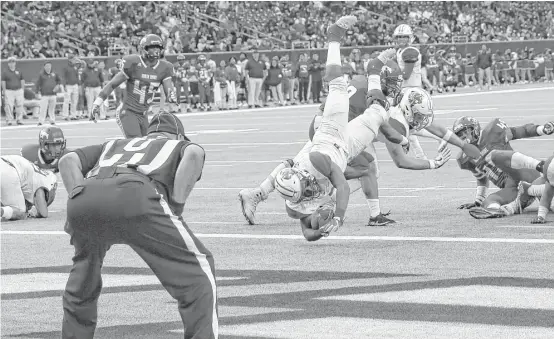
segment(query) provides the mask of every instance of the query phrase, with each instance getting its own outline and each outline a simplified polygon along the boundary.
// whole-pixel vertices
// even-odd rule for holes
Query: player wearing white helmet
[[[24,219],[27,217],[27,213],[34,206],[36,209],[36,216],[45,218],[48,217],[48,207],[54,200],[57,187],[57,177],[53,172],[43,170],[20,155],[5,155],[0,158],[1,190],[1,213],[2,221]]]

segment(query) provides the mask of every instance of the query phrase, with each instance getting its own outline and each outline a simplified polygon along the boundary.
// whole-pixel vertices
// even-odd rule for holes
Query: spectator
[[[75,55],[72,53],[68,55],[68,64],[64,68],[63,72],[63,76],[65,84],[65,95],[62,108],[62,115],[65,120],[77,120],[78,118],[76,113],[79,96],[79,77],[78,68],[81,64],[81,61],[75,58]]]
[[[547,49],[544,56],[545,62],[545,78],[546,82],[554,82],[554,54],[551,50]]]
[[[477,62],[479,81],[479,90],[483,90],[484,77],[486,76],[487,80],[487,87],[489,91],[491,88],[491,81],[492,83],[491,74],[492,56],[486,45],[482,45],[481,49],[477,56]]]
[[[98,67],[98,61],[92,60],[94,59],[89,59],[87,65],[83,71],[82,78],[82,82],[87,102],[87,107],[89,114],[92,114],[92,106],[94,101],[98,96],[104,83],[104,76],[102,71]],[[108,120],[105,112],[104,105],[100,105],[100,119]],[[89,115],[89,119],[93,117]]]
[[[4,69],[2,72],[1,83],[2,92],[5,98],[4,103],[4,107],[8,126],[12,125],[12,121],[14,120],[14,111],[15,113],[15,120],[18,125],[22,125],[23,114],[24,96],[25,81],[22,74],[19,69],[16,68],[16,61],[15,57],[10,57],[8,60],[8,69]]]
[[[285,54],[285,56],[281,58],[281,67],[283,75],[283,87],[284,99],[289,102],[293,105],[296,105],[296,101],[294,93],[296,87],[298,86],[297,83],[294,70],[292,65],[289,60],[289,56]]]
[[[227,95],[229,84],[225,76],[225,72],[226,64],[225,60],[221,60],[220,66],[216,68],[213,79],[214,81],[214,98],[215,106],[221,110],[227,110]]]
[[[279,105],[283,106],[284,102],[282,88],[283,73],[279,65],[278,57],[274,57],[271,61],[270,67],[268,71],[268,74],[266,82],[271,92],[274,103],[279,102]]]
[[[225,77],[229,84],[228,88],[229,104],[229,109],[238,109],[237,102],[237,95],[239,90],[240,84],[240,75],[236,63],[235,57],[231,57],[229,60],[229,65],[225,67]]]
[[[310,76],[309,71],[308,64],[306,60],[306,56],[304,54],[300,54],[298,62],[296,66],[296,77],[298,81],[299,86],[298,87],[299,95],[298,95],[300,103],[307,103],[308,99],[308,91],[310,83]]]
[[[50,118],[50,124],[55,125],[55,111],[57,100],[57,94],[60,90],[62,83],[61,79],[58,74],[52,72],[52,65],[49,61],[44,64],[43,72],[40,73],[36,85],[37,98],[40,99],[40,109],[38,125],[39,127],[44,123],[47,116]]]
[[[258,50],[255,46],[252,51],[252,58],[247,61],[245,68],[245,75],[246,81],[248,88],[248,107],[251,108],[254,106],[257,107],[261,107],[260,95],[262,91],[263,83],[266,76],[266,69],[264,61],[260,60]]]

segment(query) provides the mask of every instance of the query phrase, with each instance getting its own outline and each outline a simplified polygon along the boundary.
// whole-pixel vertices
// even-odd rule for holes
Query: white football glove
[[[341,226],[343,225],[343,221],[338,217],[334,217],[334,218],[330,220],[327,224],[324,225],[319,229],[323,236],[326,237],[332,232],[334,232],[338,231]]]
[[[388,49],[381,51],[379,55],[378,54],[378,59],[385,64],[386,64],[387,61],[395,58],[396,56],[396,50],[393,48],[388,48]]]
[[[550,135],[554,133],[554,122],[547,122],[543,127],[543,131],[545,135]]]
[[[431,170],[432,169],[437,169],[441,167],[451,158],[452,154],[450,149],[441,143],[441,146],[439,147],[437,156],[433,160],[429,160]]]

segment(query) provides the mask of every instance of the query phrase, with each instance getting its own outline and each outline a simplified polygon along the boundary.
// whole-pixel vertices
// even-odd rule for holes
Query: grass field
[[[187,202],[185,220],[215,256],[217,271],[221,338],[554,338],[554,225],[530,225],[531,214],[502,219],[477,221],[456,206],[473,200],[475,183],[471,174],[458,169],[455,160],[436,171],[408,171],[395,168],[383,145],[378,145],[381,205],[398,222],[390,227],[366,227],[368,211],[362,192],[357,192],[351,197],[347,222],[338,233],[315,243],[304,242],[297,222],[286,217],[282,200],[276,195],[259,205],[258,226],[247,226],[241,213],[237,196],[239,189],[258,185],[280,160],[294,156],[306,141],[308,125],[317,107],[305,106],[234,112],[214,112],[181,116],[191,138],[205,147],[207,156],[203,177]],[[53,205],[51,218],[2,223],[1,228],[1,312],[2,338],[59,338],[62,318],[61,295],[71,267],[72,247],[63,229],[66,195],[62,186]],[[182,338],[182,325],[174,302],[140,258],[127,247],[115,245],[108,253],[103,270],[104,288],[100,299],[97,338]],[[510,125],[545,122],[554,118],[554,88],[440,96],[435,97],[436,121],[449,127],[460,115],[473,115],[483,123],[500,116]],[[70,149],[102,141],[121,134],[114,120],[99,123],[81,122],[62,124]],[[17,154],[23,144],[37,142],[38,127],[1,128],[2,154]],[[538,158],[546,158],[554,151],[554,137],[544,137],[513,142],[514,148]],[[435,141],[420,139],[428,155],[433,158],[437,145]]]

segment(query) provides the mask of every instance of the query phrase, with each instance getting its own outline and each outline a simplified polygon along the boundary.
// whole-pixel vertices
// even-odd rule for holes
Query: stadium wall
[[[497,50],[504,51],[509,48],[513,51],[518,49],[531,48],[538,52],[542,52],[547,48],[554,49],[554,40],[523,40],[521,41],[493,42],[461,43],[457,44],[436,44],[438,50],[446,50],[452,46],[456,47],[458,53],[464,55],[468,53],[475,55],[482,45],[490,47],[493,53]],[[26,59],[18,60],[17,68],[21,71],[26,82],[34,82],[42,70],[44,64],[47,60],[52,63],[52,68],[54,72],[61,72],[67,64],[67,59],[63,58],[54,58],[52,59]],[[320,54],[320,60],[326,60],[326,49],[296,49],[294,50],[273,50],[259,51],[263,54],[268,54],[269,57],[280,56],[288,54],[293,64],[301,53]],[[382,46],[360,47],[355,46],[353,47],[346,47],[341,49],[342,54],[349,55],[353,49],[359,49],[362,54],[369,53],[391,47],[392,46]],[[218,52],[204,53],[209,55],[218,65],[221,59],[227,60],[233,56],[237,58],[242,53],[241,51],[235,52]],[[113,56],[111,57],[94,57],[93,59],[104,62],[105,67],[110,67],[115,66],[114,61],[119,57]],[[185,53],[186,59],[192,59],[202,53]],[[167,55],[166,59],[172,63],[176,63],[176,55]],[[7,60],[1,60],[1,68],[7,67]],[[544,65],[542,65],[536,70],[540,75],[544,70]],[[80,58],[86,60],[91,58]]]

